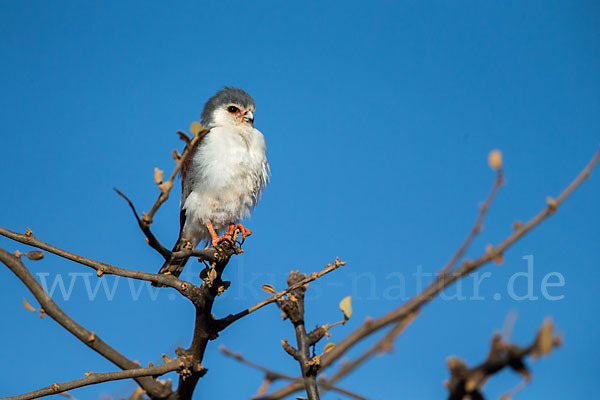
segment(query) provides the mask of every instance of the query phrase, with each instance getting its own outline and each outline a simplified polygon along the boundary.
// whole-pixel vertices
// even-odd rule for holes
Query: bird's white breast
[[[215,127],[204,137],[193,157],[192,165],[183,184],[189,187],[183,191],[189,193],[186,198],[182,198],[182,207],[186,213],[186,220],[182,235],[196,245],[199,241],[208,239],[205,225],[208,221],[212,222],[216,230],[223,230],[229,225],[249,216],[268,180],[269,168],[266,158],[264,137],[259,131],[251,127],[231,126],[233,127]]]

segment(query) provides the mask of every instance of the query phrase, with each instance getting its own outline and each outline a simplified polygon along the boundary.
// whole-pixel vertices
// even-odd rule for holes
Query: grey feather
[[[216,109],[222,106],[230,104],[236,104],[246,108],[254,107],[255,103],[252,97],[243,90],[238,88],[230,87],[225,87],[208,100],[201,115],[202,125],[208,127],[212,126],[212,117]]]

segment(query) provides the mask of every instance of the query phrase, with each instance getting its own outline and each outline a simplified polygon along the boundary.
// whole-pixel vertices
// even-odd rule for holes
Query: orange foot
[[[240,224],[230,224],[228,229],[226,233],[219,237],[214,228],[211,221],[206,224],[212,239],[212,243],[213,247],[218,245],[221,241],[228,240],[233,244],[234,240],[233,238],[236,230],[240,231],[242,235],[242,242],[248,236],[252,235],[252,231],[251,231]]]
[[[239,230],[242,235],[242,241],[243,241],[247,238],[245,237],[252,235],[252,231],[246,228],[241,224],[230,224],[228,229],[224,236],[229,235],[232,239],[234,235],[236,230]]]

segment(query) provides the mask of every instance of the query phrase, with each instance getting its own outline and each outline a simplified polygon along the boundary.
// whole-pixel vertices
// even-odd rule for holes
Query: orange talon
[[[213,247],[217,245],[224,240],[228,240],[233,243],[233,238],[236,230],[239,230],[242,235],[242,242],[248,236],[250,236],[253,232],[246,228],[241,224],[230,224],[227,231],[223,235],[219,237],[214,228],[210,220],[206,225],[208,229],[212,239],[212,243]]]
[[[240,231],[242,235],[242,240],[245,240],[246,237],[252,235],[253,232],[246,228],[241,224],[238,224],[234,226],[234,232],[236,229],[240,230]]]

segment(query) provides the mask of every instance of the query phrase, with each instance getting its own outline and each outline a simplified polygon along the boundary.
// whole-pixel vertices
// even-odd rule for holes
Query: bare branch
[[[293,349],[291,345],[286,345],[286,341],[282,342],[284,349],[294,357],[298,362],[301,369],[304,386],[309,400],[319,400],[319,393],[316,381],[316,377],[319,369],[320,356],[310,357],[310,348],[311,344],[305,326],[305,319],[304,299],[305,293],[308,287],[306,284],[298,286],[307,276],[296,271],[292,271],[288,278],[288,287],[294,286],[296,289],[291,290],[289,296],[280,300],[278,305],[286,316],[294,326],[297,344],[297,349]]]
[[[348,263],[341,261],[338,257],[332,264],[327,264],[322,271],[312,273],[300,281],[275,294],[247,309],[235,314],[231,314],[224,318],[217,320],[216,322],[219,332],[234,322],[265,306],[276,302],[292,291],[333,271],[342,266],[344,266]]]
[[[321,361],[321,371],[330,366],[358,342],[382,328],[405,319],[415,312],[419,311],[422,306],[428,303],[443,290],[459,279],[482,267],[491,261],[498,258],[516,242],[548,217],[556,212],[558,208],[573,192],[583,181],[589,177],[591,172],[600,159],[600,148],[589,163],[556,199],[548,198],[546,207],[526,223],[515,226],[516,230],[497,246],[486,249],[486,253],[474,260],[464,260],[459,268],[452,273],[442,274],[419,294],[401,306],[389,313],[375,320],[369,320],[359,327],[336,345],[335,349],[326,354]],[[293,383],[260,399],[280,399],[302,389],[299,384]]]
[[[113,188],[120,196],[124,198],[132,210],[140,228],[145,235],[149,245],[162,255],[165,260],[174,260],[191,257],[197,257],[201,261],[205,261],[212,262],[216,261],[217,254],[217,250],[214,246],[206,249],[185,249],[175,252],[173,252],[164,247],[151,231],[150,225],[141,219],[138,214],[134,205],[128,197],[117,189]]]
[[[233,245],[228,241],[224,241],[218,247],[220,254],[217,261],[213,264],[211,269],[214,273],[209,273],[207,278],[204,280],[199,289],[199,295],[194,304],[196,308],[196,313],[194,331],[191,345],[189,349],[180,351],[191,358],[192,366],[188,375],[180,375],[177,391],[170,396],[169,399],[186,400],[191,398],[194,390],[198,381],[207,371],[202,365],[203,357],[209,341],[218,338],[218,331],[212,311],[215,298],[224,292],[229,285],[221,280],[222,274],[228,263],[231,256],[239,253],[241,249]]]
[[[130,199],[124,194],[116,188],[113,188],[117,194],[121,196],[127,202],[131,209],[137,221],[140,228],[145,235],[147,239],[147,243],[153,248],[161,254],[166,261],[172,256],[172,252],[163,246],[154,235],[151,231],[150,224],[147,223],[140,218],[134,205]]]
[[[134,378],[161,376],[169,372],[181,370],[186,367],[186,360],[176,359],[162,365],[145,368],[132,369],[114,372],[100,373],[86,373],[86,377],[75,380],[58,384],[56,383],[41,389],[21,395],[3,398],[2,400],[28,400],[51,395],[59,394],[69,390],[105,382]]]
[[[101,339],[93,332],[91,332],[80,325],[67,315],[50,297],[23,263],[20,258],[0,249],[0,261],[6,265],[27,287],[36,298],[46,314],[52,318],[72,334],[89,347],[122,369],[126,370],[139,369],[139,365],[130,360],[110,346]],[[163,385],[149,377],[137,377],[136,380],[140,386],[144,388],[148,394],[154,397],[165,397],[170,392],[170,388]]]

